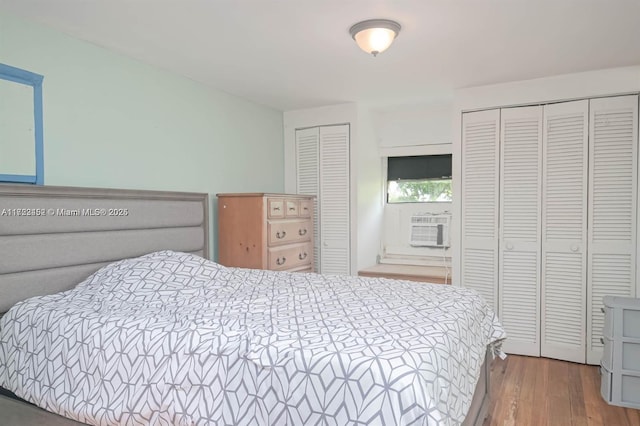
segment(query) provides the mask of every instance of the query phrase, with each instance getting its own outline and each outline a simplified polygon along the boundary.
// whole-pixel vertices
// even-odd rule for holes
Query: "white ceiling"
[[[287,110],[355,101],[384,105],[415,103],[451,97],[453,90],[457,88],[597,69],[640,64],[640,0],[411,0],[384,1],[376,0],[0,0],[0,7],[12,14],[43,23],[58,30],[225,91],[280,110]],[[372,18],[396,19],[404,28],[389,50],[374,58],[359,50],[348,34],[349,27],[358,21]]]

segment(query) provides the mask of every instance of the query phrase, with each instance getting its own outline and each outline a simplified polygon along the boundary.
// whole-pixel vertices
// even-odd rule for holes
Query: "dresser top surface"
[[[215,195],[218,197],[287,197],[308,198],[316,198],[312,195],[298,194],[273,193],[272,193],[219,193]]]

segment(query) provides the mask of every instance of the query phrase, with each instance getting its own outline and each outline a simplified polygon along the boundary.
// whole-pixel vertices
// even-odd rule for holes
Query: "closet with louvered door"
[[[578,101],[546,105],[544,109],[542,219],[542,245],[541,356],[585,363],[586,310],[587,232],[588,135],[589,100]]]
[[[498,314],[509,336],[503,348],[509,353],[533,356],[540,356],[540,248],[541,174],[543,106],[508,108],[501,110],[500,157],[500,228],[501,232],[499,248],[499,293]]]
[[[631,95],[548,104],[543,106],[505,108],[462,114],[462,157],[461,284],[477,290],[494,305],[509,337],[503,346],[507,353],[541,356],[583,363],[599,364],[602,355],[603,295],[640,297],[637,280],[638,162],[638,95]]]
[[[314,219],[316,248],[316,257],[314,261],[317,271],[326,274],[349,274],[351,269],[350,238],[350,157],[349,124],[313,127],[306,129],[296,130],[296,193],[316,196],[316,205]]]
[[[500,154],[499,136],[500,130],[500,109],[465,113],[462,120],[462,213],[461,282],[463,286],[477,290],[494,309],[498,309],[498,291],[497,287],[498,261],[499,162]]]
[[[296,194],[315,195],[313,200],[314,204],[313,208],[314,268],[315,271],[320,271],[320,250],[318,202],[319,174],[319,128],[315,127],[314,128],[302,129],[296,131],[296,179],[297,183]]]
[[[349,137],[349,125],[340,125],[338,126],[326,126],[320,127],[320,189],[319,193],[321,253],[320,266],[323,274],[350,274],[350,172]]]
[[[587,337],[587,362],[597,364],[601,360],[604,316],[602,299],[604,295],[639,297],[636,293],[637,229],[638,136],[638,95],[596,99],[590,100],[589,141],[589,209],[588,234]]]

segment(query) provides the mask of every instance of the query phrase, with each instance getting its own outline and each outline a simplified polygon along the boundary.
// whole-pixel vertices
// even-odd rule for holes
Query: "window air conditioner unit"
[[[449,247],[449,237],[450,215],[445,215],[418,214],[411,216],[410,233],[410,245],[418,247]]]

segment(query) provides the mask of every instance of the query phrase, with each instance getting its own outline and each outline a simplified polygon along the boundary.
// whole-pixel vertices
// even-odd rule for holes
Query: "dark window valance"
[[[389,157],[387,173],[389,181],[402,180],[444,179],[451,179],[452,173],[452,154],[444,154],[442,155],[407,156],[403,157]]]

